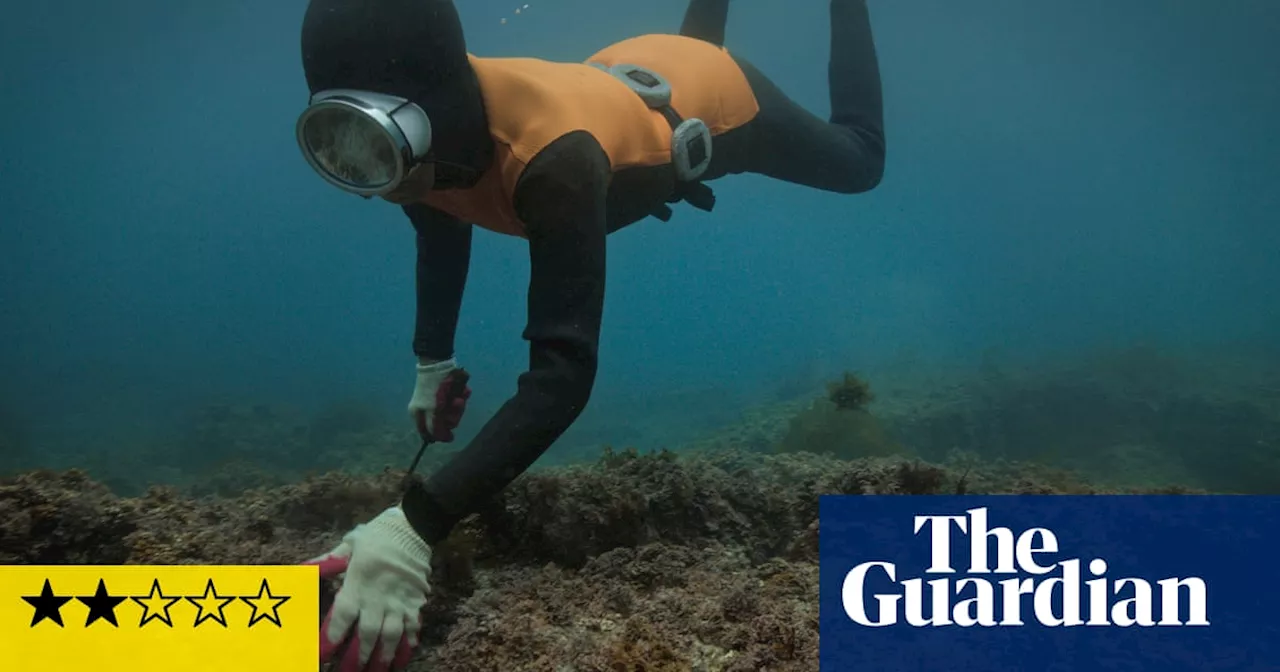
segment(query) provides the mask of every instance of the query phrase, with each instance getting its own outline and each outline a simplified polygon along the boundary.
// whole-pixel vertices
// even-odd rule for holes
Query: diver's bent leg
[[[831,105],[831,123],[851,129],[865,129],[882,143],[884,133],[882,87],[879,65],[866,0],[834,0],[831,4],[831,37],[829,70],[828,74]]]
[[[829,84],[832,111],[830,121],[825,121],[795,103],[771,81],[750,64],[738,59],[759,102],[760,112],[753,124],[752,152],[748,160],[748,170],[786,181],[837,193],[860,193],[874,188],[882,179],[885,157],[881,79],[865,0],[831,0],[831,58],[829,66]]]
[[[727,21],[728,8],[730,0],[691,0],[684,17],[680,32],[682,36],[692,37],[706,41],[719,46],[723,46]]]

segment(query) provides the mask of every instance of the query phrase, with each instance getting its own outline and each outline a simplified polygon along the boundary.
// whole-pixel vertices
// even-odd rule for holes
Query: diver
[[[880,184],[885,160],[881,81],[866,0],[830,0],[829,121],[798,106],[755,67],[723,47],[729,0],[691,0],[678,35],[642,35],[607,46],[581,64],[527,58],[483,58],[468,53],[459,16],[451,0],[309,0],[301,33],[303,67],[312,98],[296,124],[297,140],[309,164],[329,183],[349,193],[399,204],[416,233],[416,383],[408,409],[425,441],[451,441],[471,393],[454,353],[454,337],[469,266],[474,225],[527,240],[531,265],[524,336],[529,343],[529,367],[518,379],[517,391],[451,460],[427,479],[408,486],[400,503],[348,533],[337,548],[312,560],[326,577],[342,575],[343,582],[321,627],[321,656],[345,672],[404,667],[417,643],[421,609],[428,597],[432,550],[456,525],[525,471],[583,413],[594,384],[605,287],[606,235],[651,215],[666,221],[680,202],[710,212],[716,200],[708,182],[730,174],[753,173],[830,192],[857,195]]]

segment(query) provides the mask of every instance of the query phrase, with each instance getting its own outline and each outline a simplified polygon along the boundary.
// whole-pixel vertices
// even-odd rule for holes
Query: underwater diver
[[[527,240],[531,265],[524,339],[530,343],[528,371],[519,376],[517,390],[466,446],[428,479],[408,485],[400,503],[348,533],[334,550],[311,560],[325,577],[342,575],[343,582],[321,627],[321,656],[346,672],[405,667],[418,640],[421,610],[428,596],[432,550],[462,518],[475,512],[533,464],[581,414],[594,387],[605,284],[606,235],[651,215],[667,220],[676,202],[711,211],[715,196],[706,182],[731,174],[754,173],[830,192],[856,195],[880,184],[885,156],[880,74],[866,0],[830,0],[829,121],[798,106],[756,68],[723,47],[729,0],[691,0],[678,35],[642,35],[606,47],[582,63],[561,63],[532,58],[483,58],[468,54],[458,13],[450,0],[310,0],[302,30],[302,57],[311,100],[297,121],[297,139],[309,164],[329,183],[350,193],[399,204],[416,232],[416,383],[408,409],[425,441],[451,441],[471,393],[454,353],[454,337],[470,261],[473,225]]]

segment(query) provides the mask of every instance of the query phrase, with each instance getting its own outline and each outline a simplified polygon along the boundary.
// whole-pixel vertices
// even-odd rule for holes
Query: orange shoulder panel
[[[572,131],[589,131],[605,150],[613,170],[669,163],[671,128],[662,114],[649,109],[636,93],[609,74],[586,64],[559,63],[529,58],[483,58],[471,56],[471,63],[479,81],[496,149],[494,164],[471,189],[431,191],[424,200],[429,204],[474,224],[502,233],[522,236],[525,228],[511,207],[514,188],[528,163],[549,144]],[[672,85],[672,106],[683,118],[700,117],[715,136],[749,122],[758,112],[758,104],[741,70],[723,48],[695,39],[670,35],[647,35],[617,43],[592,56],[588,61],[609,65],[624,63],[648,68],[664,76]]]
[[[602,50],[587,60],[610,66],[621,64],[638,65],[658,73],[668,80],[672,88],[672,106],[682,118],[700,118],[710,129],[714,136],[744,125],[759,113],[758,102],[744,74],[725,48],[697,39],[676,35],[652,34],[621,41]]]

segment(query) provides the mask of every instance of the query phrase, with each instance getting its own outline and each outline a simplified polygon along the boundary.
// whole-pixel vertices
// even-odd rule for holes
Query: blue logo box
[[[1037,672],[1136,672],[1279,671],[1280,659],[1280,497],[1196,495],[1037,496],[854,496],[822,496],[820,503],[820,658],[822,671],[949,672],[1031,670]]]

